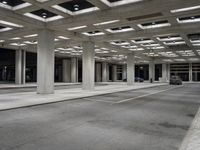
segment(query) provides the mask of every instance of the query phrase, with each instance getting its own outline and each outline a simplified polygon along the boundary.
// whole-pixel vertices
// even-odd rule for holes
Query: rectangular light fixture
[[[63,36],[58,36],[58,38],[66,40],[70,38]]]
[[[80,29],[88,27],[85,25],[81,26],[80,26],[68,28],[69,31]]]
[[[138,24],[138,28],[139,27],[142,29],[151,29],[164,27],[171,26],[171,24],[169,23],[164,23],[160,24],[156,24],[147,26],[144,26],[140,24]]]
[[[15,27],[20,27],[20,28],[24,26],[17,24],[6,21],[2,20],[0,20],[0,24],[2,24]]]
[[[12,28],[8,27],[0,29],[0,33],[1,32],[12,30]]]
[[[23,37],[26,38],[35,37],[39,35],[37,34],[33,34],[31,35],[27,35]]]
[[[110,3],[108,0],[101,0],[101,1],[110,7],[115,7],[116,6],[123,5],[131,3],[134,3],[142,1],[144,0],[124,0]]]
[[[107,21],[94,24],[92,25],[96,26],[99,26],[113,23],[119,22],[121,20],[110,20],[112,21]]]
[[[200,5],[196,5],[198,6],[195,6],[183,8],[171,10],[171,13],[177,13],[181,12],[194,10],[199,9],[200,9]]]

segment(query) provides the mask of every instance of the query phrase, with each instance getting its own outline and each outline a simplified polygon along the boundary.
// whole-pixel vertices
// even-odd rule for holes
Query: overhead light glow
[[[194,10],[199,9],[200,9],[200,5],[198,5],[196,6],[188,7],[184,8],[171,10],[171,13],[177,13],[181,12]]]
[[[37,34],[33,34],[31,35],[27,35],[23,37],[26,38],[35,37],[39,35]]]
[[[2,24],[15,27],[24,27],[21,25],[17,24],[5,21],[1,20],[0,19],[0,24]]]
[[[79,26],[70,28],[68,28],[69,31],[74,30],[85,28],[88,26],[84,25],[83,26]]]
[[[151,29],[164,27],[171,26],[171,24],[169,23],[164,23],[160,24],[155,24],[147,26],[144,26],[140,24],[138,24],[138,28],[139,27],[142,29]]]
[[[121,20],[112,20],[110,21],[102,22],[94,24],[92,25],[96,26],[99,26],[113,23],[119,22]]]

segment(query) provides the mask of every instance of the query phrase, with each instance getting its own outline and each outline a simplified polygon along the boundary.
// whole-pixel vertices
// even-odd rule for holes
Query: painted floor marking
[[[117,102],[115,102],[115,104],[119,104],[125,102],[133,100],[144,97],[156,94],[160,93],[173,89],[181,87],[183,87],[183,84],[182,86],[178,86],[176,87],[170,88],[163,90],[151,93],[150,93],[136,97],[122,100]]]

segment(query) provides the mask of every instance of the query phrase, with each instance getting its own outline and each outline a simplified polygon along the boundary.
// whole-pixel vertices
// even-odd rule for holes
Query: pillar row
[[[71,82],[74,83],[78,82],[78,58],[72,57],[71,60]]]
[[[113,65],[112,68],[112,81],[115,82],[117,81],[117,65]]]
[[[63,70],[62,68],[63,72],[63,82],[71,82],[71,63],[70,59],[63,59]]]

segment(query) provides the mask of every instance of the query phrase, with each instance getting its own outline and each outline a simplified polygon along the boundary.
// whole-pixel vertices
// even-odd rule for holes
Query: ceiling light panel
[[[163,42],[170,41],[182,40],[182,36],[181,38],[179,35],[171,35],[167,36],[163,36],[157,37],[158,40]]]
[[[124,32],[133,31],[134,29],[129,26],[122,26],[124,27],[120,27],[108,29],[105,30],[111,33],[119,33]]]
[[[195,15],[197,16],[193,16],[183,17],[177,18],[177,21],[180,23],[191,23],[200,22],[200,15]]]
[[[92,31],[90,32],[83,32],[82,34],[86,35],[87,36],[91,36],[104,35],[106,33],[99,31]]]
[[[99,10],[99,8],[94,6],[94,5],[89,2],[85,0],[79,0],[74,1],[70,1],[62,3],[57,5],[53,5],[52,7],[65,13],[67,13],[71,15],[76,15],[84,13],[86,13]]]
[[[148,23],[138,24],[138,26],[142,29],[149,29],[158,28],[170,26],[172,25],[166,20],[162,21],[157,21]]]
[[[148,38],[140,38],[142,39],[138,39],[130,40],[134,43],[139,44],[150,43],[154,43],[154,41]]]
[[[110,7],[115,7],[116,6],[128,4],[133,3],[140,2],[144,0],[101,0],[101,1]]]
[[[114,23],[121,21],[119,20],[110,20],[112,21],[108,21],[92,24],[95,26],[100,26]]]
[[[182,12],[195,10],[200,9],[200,5],[196,5],[198,6],[187,7],[178,9],[171,10],[171,13],[177,13]]]

